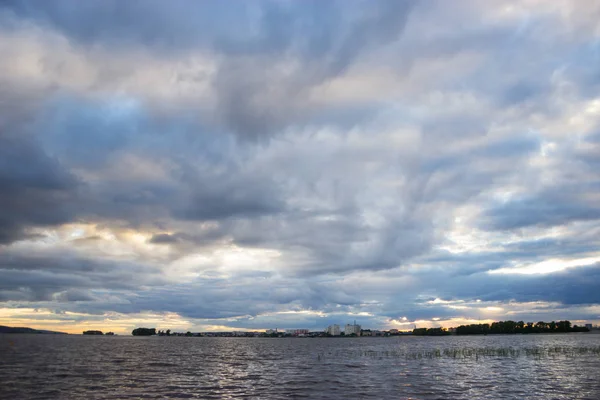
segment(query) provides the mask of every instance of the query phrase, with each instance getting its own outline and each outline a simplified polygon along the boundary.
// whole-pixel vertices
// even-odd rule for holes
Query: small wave
[[[148,366],[153,367],[176,367],[177,365],[172,363],[162,362],[150,362],[145,364]]]

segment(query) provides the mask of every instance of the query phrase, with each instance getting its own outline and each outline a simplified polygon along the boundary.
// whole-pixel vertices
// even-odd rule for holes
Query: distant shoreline
[[[0,327],[0,335],[6,334],[11,335],[21,334],[30,335],[66,335],[74,337],[87,336],[100,336],[104,337],[108,336],[132,338],[133,337],[166,337],[170,338],[175,337],[210,338],[210,339],[219,338],[258,339],[313,339],[317,338],[326,339],[345,339],[368,338],[387,339],[399,337],[444,337],[499,336],[520,336],[560,335],[577,334],[590,335],[600,334],[600,330],[592,330],[588,332],[550,332],[528,333],[501,333],[479,334],[460,334],[438,335],[415,335],[412,333],[406,333],[398,335],[380,336],[285,336],[256,336],[250,335],[246,336],[226,335],[190,335],[192,336],[180,335],[163,336],[155,335],[140,336],[132,335],[99,335],[71,334],[64,332],[38,330],[30,328],[20,327]],[[11,328],[10,332],[2,328]]]
[[[68,335],[68,333],[55,331],[45,330],[40,330],[27,327],[16,327],[0,326],[0,334],[4,333],[7,334],[39,334],[62,335]]]

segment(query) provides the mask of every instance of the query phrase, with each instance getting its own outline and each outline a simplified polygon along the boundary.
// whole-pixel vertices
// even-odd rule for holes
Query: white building
[[[341,333],[340,326],[336,324],[332,325],[331,325],[326,329],[326,333],[333,336],[340,336]]]
[[[309,334],[309,329],[286,329],[286,334],[288,334],[294,336],[305,336]]]
[[[345,327],[345,328],[344,332],[346,336],[354,334],[357,336],[360,336],[361,328],[361,326],[356,324],[356,322],[353,323],[355,324],[347,324]]]

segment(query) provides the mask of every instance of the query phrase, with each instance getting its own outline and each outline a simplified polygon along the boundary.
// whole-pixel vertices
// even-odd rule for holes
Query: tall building
[[[354,321],[354,324],[347,324],[345,327],[344,332],[346,336],[354,334],[357,336],[360,336],[361,328],[361,326],[356,324],[356,321]]]
[[[326,331],[329,335],[335,336],[339,336],[341,333],[340,326],[336,324],[329,326]]]

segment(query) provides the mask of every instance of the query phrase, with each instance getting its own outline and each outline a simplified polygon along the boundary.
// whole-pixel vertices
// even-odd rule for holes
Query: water
[[[26,335],[0,335],[0,399],[80,399],[173,398],[310,398],[345,399],[349,398],[432,399],[600,399],[600,335],[588,334],[544,335],[364,338],[332,339],[200,338],[190,337],[117,337]]]

